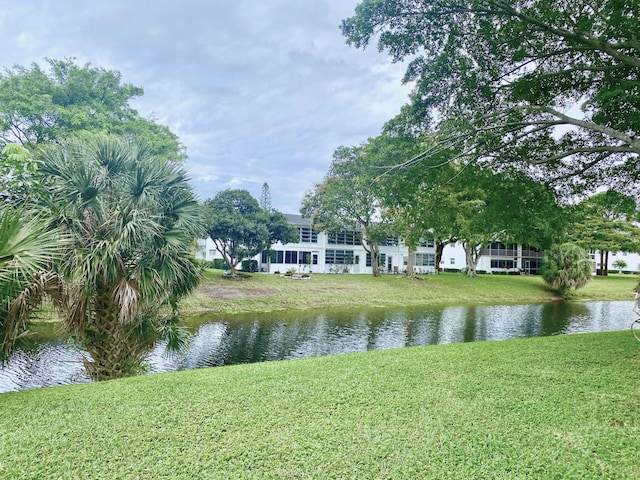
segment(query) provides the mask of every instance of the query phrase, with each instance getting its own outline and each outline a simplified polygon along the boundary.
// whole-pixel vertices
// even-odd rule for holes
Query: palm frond
[[[113,294],[113,299],[119,307],[119,321],[124,324],[133,322],[139,311],[140,305],[140,292],[136,281],[132,279],[122,278],[115,287]]]
[[[32,282],[21,292],[11,304],[3,323],[1,331],[3,335],[0,344],[0,363],[5,362],[10,354],[21,339],[25,338],[28,333],[28,322],[33,310],[39,307],[45,297],[50,297],[59,308],[65,304],[65,297],[63,280],[59,275],[53,272],[38,272],[33,278]]]
[[[159,313],[168,311],[166,306],[171,305],[173,315],[179,299],[195,288],[199,279],[198,271],[188,257],[193,240],[201,233],[200,208],[187,181],[184,169],[169,162],[153,158],[148,147],[125,139],[105,137],[82,143],[72,142],[59,145],[43,158],[46,185],[51,193],[47,198],[47,208],[73,240],[72,248],[61,264],[61,272],[71,287],[65,327],[84,342],[91,345],[92,364],[101,377],[107,374],[105,365],[126,365],[126,355],[132,355],[132,364],[139,364],[140,355],[159,338],[166,338],[171,346],[178,346],[181,336],[177,316],[172,324]]]

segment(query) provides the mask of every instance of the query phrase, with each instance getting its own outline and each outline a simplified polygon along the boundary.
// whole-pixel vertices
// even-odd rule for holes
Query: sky
[[[121,72],[123,81],[144,88],[144,96],[130,102],[139,113],[169,127],[186,147],[188,158],[186,165],[196,192],[201,201],[226,188],[246,189],[259,200],[264,182],[268,183],[273,207],[284,213],[298,213],[303,195],[326,175],[334,151],[340,146],[355,146],[379,134],[385,122],[397,115],[408,99],[409,87],[401,84],[406,65],[394,63],[373,45],[363,51],[347,45],[339,27],[342,19],[353,15],[359,0],[31,0],[0,0],[0,67],[37,64],[47,68],[46,59],[76,58],[75,62]]]

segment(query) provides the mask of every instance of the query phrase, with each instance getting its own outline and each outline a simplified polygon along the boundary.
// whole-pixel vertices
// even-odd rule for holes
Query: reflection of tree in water
[[[200,318],[192,321],[190,327],[194,334],[189,351],[180,361],[166,361],[159,347],[149,359],[153,367],[151,371],[164,371],[280,359],[297,358],[387,348],[420,345],[527,337],[579,332],[620,330],[627,329],[634,316],[631,310],[633,304],[632,300],[619,302],[588,302],[584,303],[562,302],[521,305],[491,305],[395,309],[347,310],[333,310],[320,313],[298,312],[294,313],[280,312],[270,314],[232,317],[226,320]],[[21,350],[12,358],[6,368],[0,368],[0,392],[12,390],[89,381],[82,376],[81,351],[63,338],[56,338],[54,331],[46,330],[40,335],[34,337],[34,349]]]
[[[465,308],[463,314],[463,318],[461,318],[462,328],[462,341],[466,343],[476,341],[476,320],[477,310],[475,306],[470,306]],[[482,326],[486,328],[486,324],[483,323]]]
[[[407,321],[407,346],[432,345],[440,343],[443,317],[443,308],[423,308],[415,307],[410,309],[404,310]]]
[[[590,315],[589,309],[586,304],[582,303],[562,302],[553,302],[542,304],[542,316],[541,323],[542,327],[541,336],[552,335],[564,332],[567,326],[578,318],[584,318]]]

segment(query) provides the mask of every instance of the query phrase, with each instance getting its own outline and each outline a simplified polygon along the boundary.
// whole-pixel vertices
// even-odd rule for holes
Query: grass
[[[207,313],[229,314],[298,309],[312,309],[338,307],[383,307],[496,303],[507,304],[540,302],[558,300],[558,295],[545,284],[540,276],[483,275],[474,279],[467,278],[461,274],[448,273],[424,276],[415,281],[400,275],[384,275],[378,278],[368,275],[346,275],[316,274],[309,280],[294,280],[271,274],[254,274],[250,279],[230,280],[222,276],[222,271],[208,270],[198,291],[182,302],[183,312],[188,315]],[[597,300],[633,300],[632,290],[638,282],[638,277],[631,275],[611,275],[607,277],[594,277],[586,287],[574,293],[571,298],[576,301]]]
[[[410,348],[177,372],[106,382],[0,394],[0,479],[98,478],[123,479],[204,478],[264,479],[401,478],[487,478],[637,479],[640,448],[640,346],[628,331]]]

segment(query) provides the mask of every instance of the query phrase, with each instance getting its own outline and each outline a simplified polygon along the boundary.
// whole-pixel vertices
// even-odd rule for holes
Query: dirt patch
[[[251,298],[268,296],[274,293],[272,290],[255,288],[238,288],[231,281],[228,285],[213,285],[209,284],[201,285],[197,288],[197,293],[201,294],[216,300],[232,300],[240,298]]]

